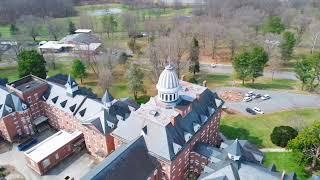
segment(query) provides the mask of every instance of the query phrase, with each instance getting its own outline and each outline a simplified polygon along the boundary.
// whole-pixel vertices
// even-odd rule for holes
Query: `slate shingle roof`
[[[17,112],[26,110],[28,107],[27,103],[23,102],[15,93],[9,93],[6,88],[7,87],[1,86],[0,87],[0,118],[4,117],[14,112]]]
[[[119,122],[118,127],[112,134],[117,137],[127,142],[131,141],[141,135],[142,132],[147,131],[145,135],[145,139],[148,150],[154,155],[170,161],[174,160],[180,151],[204,125],[207,121],[213,117],[219,108],[221,108],[223,101],[218,98],[217,94],[202,86],[188,84],[188,90],[180,92],[181,94],[181,101],[172,108],[168,108],[159,106],[158,103],[157,97],[151,98],[149,102],[143,105],[136,111],[131,113],[130,117],[126,121]],[[174,108],[187,105],[190,105],[191,111],[186,116],[182,117]],[[219,105],[221,106],[216,106],[216,99],[219,99]],[[173,125],[171,121],[175,116],[175,125]],[[199,94],[198,100],[195,93]],[[186,85],[186,83],[182,81],[182,85]],[[190,103],[186,103],[187,100]]]
[[[99,180],[103,179],[112,180],[140,180],[147,179],[157,169],[158,165],[154,158],[149,155],[147,149],[145,142],[143,137],[139,137],[126,145],[124,145],[114,152],[107,157],[98,167],[91,171],[83,177],[82,176],[81,180]]]

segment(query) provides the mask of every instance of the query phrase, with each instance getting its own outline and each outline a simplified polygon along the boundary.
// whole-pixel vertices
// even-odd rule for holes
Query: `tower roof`
[[[107,88],[103,96],[101,101],[102,101],[103,104],[111,103],[114,99],[112,95],[110,93],[108,89]]]
[[[69,75],[71,74],[68,75],[68,79],[66,85],[67,86],[68,86],[72,88],[78,86],[77,82]]]
[[[179,83],[179,79],[175,71],[175,68],[170,64],[167,66],[166,66],[164,71],[160,74],[157,86],[158,91],[167,92],[165,91],[175,90],[179,88],[180,87]]]
[[[226,151],[231,154],[237,156],[242,156],[243,151],[242,148],[241,144],[239,142],[237,138],[230,146],[226,148]]]

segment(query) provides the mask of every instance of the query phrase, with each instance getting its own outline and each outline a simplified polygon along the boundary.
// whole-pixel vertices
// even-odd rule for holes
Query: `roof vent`
[[[76,107],[76,104],[75,104],[70,107],[69,108],[71,112],[74,112]]]
[[[149,114],[155,117],[156,116],[159,114],[156,110],[151,110],[150,109]]]
[[[67,100],[64,101],[60,103],[61,107],[65,108],[64,107],[66,106]]]
[[[27,105],[23,103],[22,104],[22,109],[25,110],[27,109]]]
[[[78,113],[81,115],[82,118],[85,114],[86,110],[86,108],[82,110]]]
[[[147,126],[144,126],[142,129],[142,130],[145,136],[146,134],[147,136]]]
[[[174,154],[177,154],[182,148],[182,146],[178,144],[173,142],[172,144],[173,146]]]
[[[57,102],[58,98],[58,96],[55,97],[51,99],[54,104]]]

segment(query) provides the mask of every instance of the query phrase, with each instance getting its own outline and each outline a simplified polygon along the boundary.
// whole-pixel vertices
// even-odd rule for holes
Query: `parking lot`
[[[254,99],[249,102],[225,102],[227,107],[243,114],[250,115],[246,112],[246,108],[252,108],[257,107],[261,109],[265,113],[270,113],[282,111],[287,110],[292,110],[306,108],[320,108],[320,96],[312,95],[307,95],[292,93],[277,91],[254,90],[246,88],[220,88],[216,90],[218,94],[226,91],[236,91],[245,94],[250,91],[254,91],[254,93],[258,93],[262,95],[266,94],[270,95],[271,99],[265,100],[260,99],[262,98]]]
[[[11,150],[0,154],[0,165],[10,165],[15,167],[17,172],[9,175],[6,179],[12,179],[41,180],[53,180],[51,179],[63,180],[67,176],[73,177],[77,180],[96,166],[95,160],[87,152],[83,151],[77,154],[74,154],[67,158],[62,162],[49,171],[46,175],[42,176],[39,175],[27,166],[24,156],[24,153],[17,150],[17,144],[14,144]],[[40,141],[44,140],[47,137],[51,136],[56,131],[49,130],[40,134],[37,139]]]

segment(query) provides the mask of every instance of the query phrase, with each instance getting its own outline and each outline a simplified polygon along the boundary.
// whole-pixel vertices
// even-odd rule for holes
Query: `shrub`
[[[289,126],[279,126],[274,128],[272,133],[271,134],[271,139],[272,143],[278,146],[282,147],[286,147],[288,143],[290,140],[295,138],[298,134],[297,130]]]

